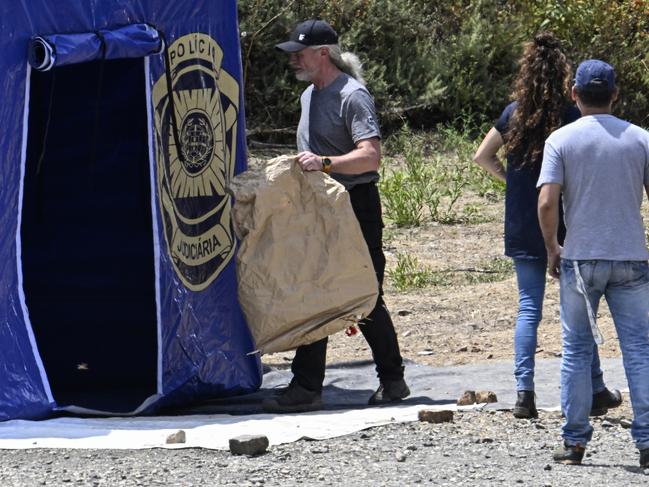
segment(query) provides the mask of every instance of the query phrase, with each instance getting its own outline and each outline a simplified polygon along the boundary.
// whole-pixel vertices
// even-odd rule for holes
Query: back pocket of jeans
[[[628,264],[628,285],[637,285],[649,283],[649,264],[645,261],[629,261]]]

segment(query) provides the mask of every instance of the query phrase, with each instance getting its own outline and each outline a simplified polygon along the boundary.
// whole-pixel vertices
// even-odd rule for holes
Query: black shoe
[[[640,450],[640,466],[643,468],[649,468],[649,448],[645,448],[647,449]]]
[[[578,445],[568,445],[564,442],[561,447],[556,450],[553,454],[553,458],[555,462],[568,465],[580,465],[582,461],[585,452],[585,448]]]
[[[369,405],[380,405],[398,401],[405,398],[410,395],[410,391],[404,379],[403,378],[396,380],[382,380],[378,389],[370,398],[368,402]]]
[[[606,414],[608,410],[615,408],[621,405],[623,400],[620,390],[615,389],[611,391],[606,388],[604,390],[593,395],[590,416],[600,416]]]
[[[514,417],[519,418],[538,418],[538,412],[535,405],[535,395],[534,391],[517,391],[517,400],[513,410]]]
[[[322,409],[321,393],[309,390],[303,387],[293,380],[289,386],[274,396],[264,399],[262,403],[262,408],[264,412],[273,413],[289,413],[313,411]]]

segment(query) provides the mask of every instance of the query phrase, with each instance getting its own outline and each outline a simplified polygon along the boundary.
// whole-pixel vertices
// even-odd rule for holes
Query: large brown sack
[[[318,340],[348,327],[371,312],[378,297],[378,284],[368,249],[352,209],[349,197],[343,186],[322,172],[303,172],[294,157],[282,156],[271,160],[262,170],[247,171],[235,177],[230,186],[236,200],[233,210],[235,230],[241,242],[237,255],[237,268],[239,299],[257,347],[262,354],[289,350]]]

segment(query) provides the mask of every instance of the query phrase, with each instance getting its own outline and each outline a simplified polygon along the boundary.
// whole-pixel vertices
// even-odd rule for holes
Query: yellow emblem
[[[155,118],[159,197],[166,240],[175,271],[185,286],[194,291],[205,289],[220,273],[232,258],[235,248],[231,219],[231,199],[224,189],[233,176],[236,158],[237,126],[239,111],[239,83],[222,68],[223,51],[214,39],[205,34],[193,33],[179,38],[169,46],[168,53],[170,80],[163,74],[154,85],[152,96],[155,109]],[[169,84],[173,97],[170,101]]]

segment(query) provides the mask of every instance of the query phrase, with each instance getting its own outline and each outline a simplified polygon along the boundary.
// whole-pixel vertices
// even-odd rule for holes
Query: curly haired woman
[[[579,110],[567,100],[571,78],[571,68],[558,39],[547,31],[536,35],[532,41],[525,44],[512,94],[513,101],[505,108],[495,125],[487,134],[475,154],[474,161],[495,177],[506,183],[505,211],[505,255],[513,257],[519,293],[519,305],[514,338],[515,360],[515,376],[517,384],[517,399],[513,412],[516,418],[537,417],[534,389],[534,372],[537,331],[542,315],[547,256],[537,214],[538,193],[535,186],[540,172],[544,143],[549,134],[563,125],[573,122],[581,116]],[[622,398],[619,390],[609,391],[605,386],[596,348],[592,362],[593,399],[591,415],[600,415],[621,404]],[[508,162],[505,169],[497,154],[504,145]],[[565,227],[559,231],[561,242],[565,234]]]

